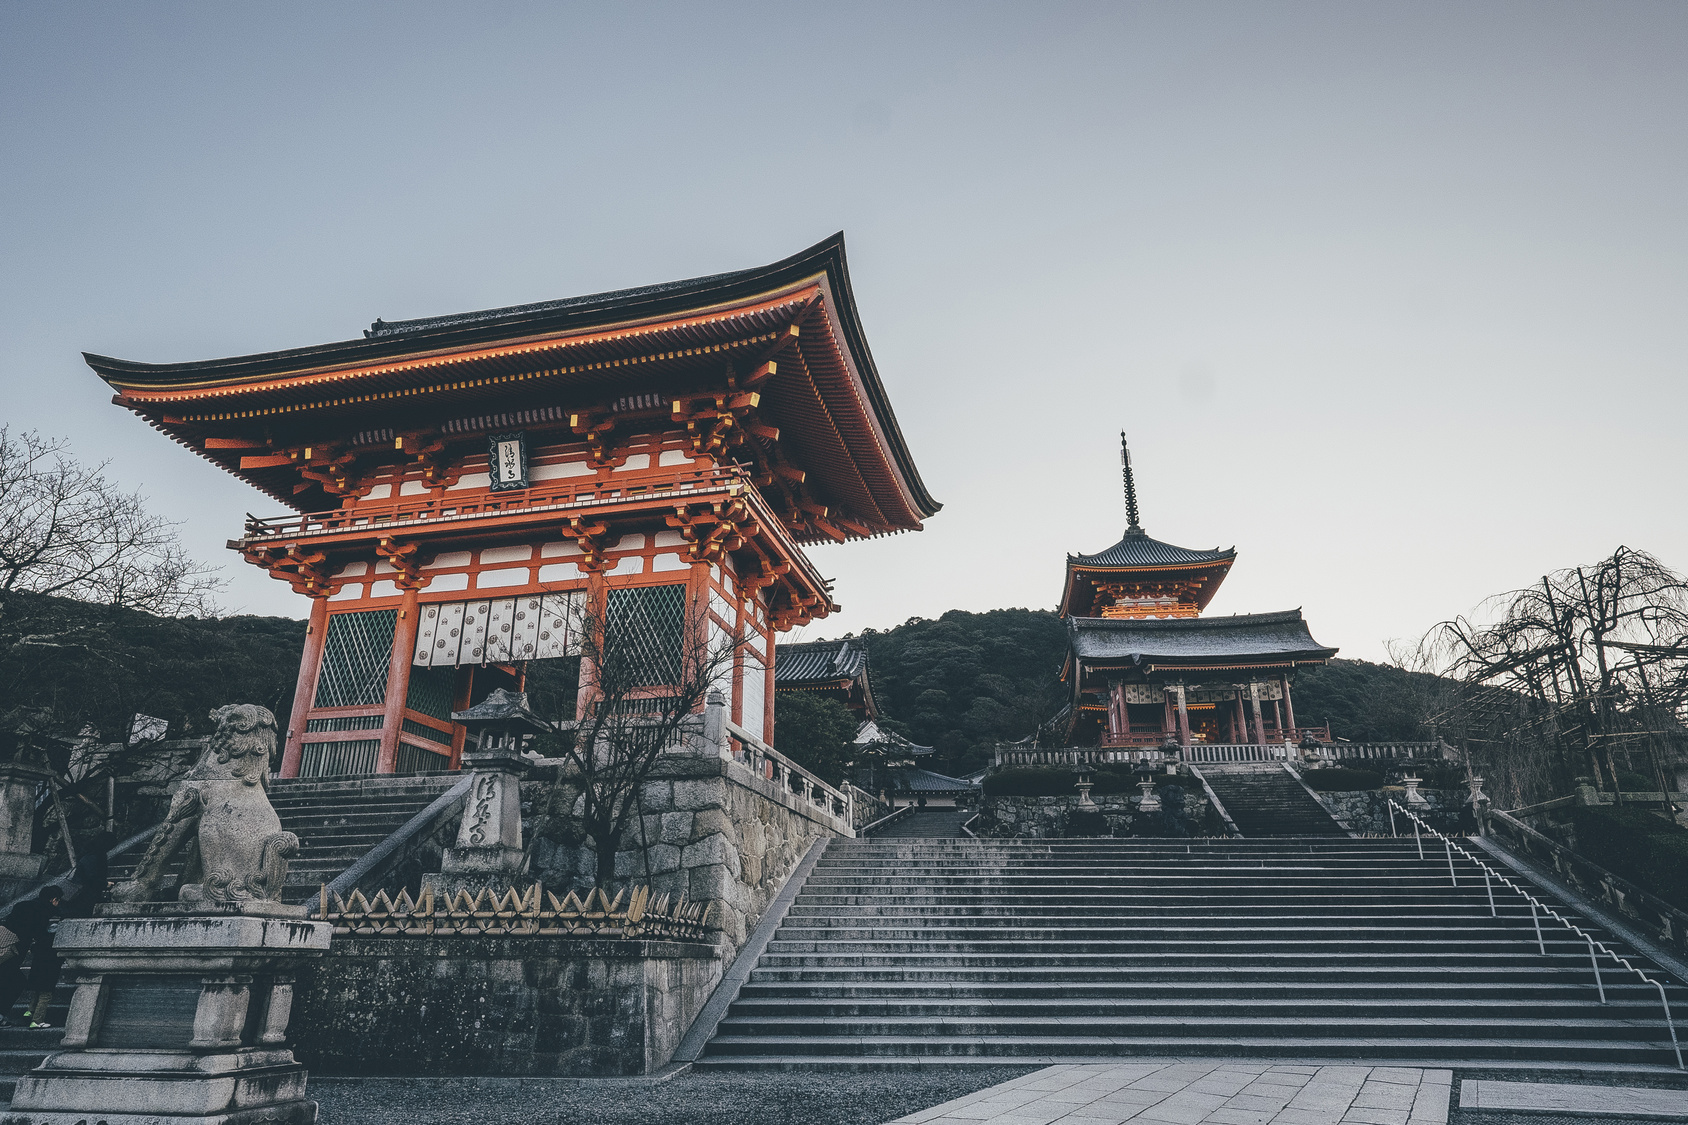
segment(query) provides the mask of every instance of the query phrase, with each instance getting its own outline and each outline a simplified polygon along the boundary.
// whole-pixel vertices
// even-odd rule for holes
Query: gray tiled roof
[[[1235,549],[1192,550],[1165,543],[1150,537],[1140,531],[1127,533],[1121,541],[1103,551],[1090,555],[1068,555],[1068,563],[1084,566],[1113,567],[1142,567],[1220,561],[1236,557]]]
[[[1088,661],[1130,661],[1141,663],[1180,661],[1215,661],[1260,657],[1304,659],[1327,659],[1338,650],[1320,645],[1311,635],[1299,609],[1282,612],[1193,619],[1153,620],[1084,618],[1069,618],[1069,642],[1075,656]]]
[[[862,674],[868,664],[865,647],[849,639],[830,641],[819,641],[776,645],[775,664],[775,686],[813,681],[850,680]]]
[[[968,791],[977,787],[975,782],[952,777],[916,767],[902,767],[885,770],[894,785],[894,792],[929,793],[948,793]]]

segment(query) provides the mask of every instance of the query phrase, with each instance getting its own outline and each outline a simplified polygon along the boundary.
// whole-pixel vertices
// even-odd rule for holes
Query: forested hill
[[[169,721],[172,738],[209,730],[208,712],[214,707],[236,702],[259,703],[284,718],[289,714],[305,633],[305,621],[276,617],[168,618],[61,598],[11,593],[0,616],[0,755],[9,756],[19,729],[45,723],[60,733],[73,733],[91,725],[102,741],[122,740],[136,711]]]
[[[938,747],[934,769],[963,774],[984,764],[996,742],[1023,739],[1065,704],[1065,686],[1058,679],[1066,648],[1064,624],[1052,611],[1006,608],[982,613],[951,611],[936,619],[915,618],[887,631],[868,630],[860,635],[869,652],[872,686],[883,715],[915,743]],[[1422,687],[1417,676],[1392,666],[1339,658],[1326,667],[1299,670],[1293,683],[1296,717],[1307,725],[1331,724],[1334,736],[1352,741],[1411,740],[1427,737],[1419,722]]]
[[[121,740],[136,711],[170,721],[170,737],[204,731],[210,708],[232,702],[259,702],[281,716],[289,714],[306,623],[274,617],[164,618],[58,598],[11,594],[0,617],[0,757],[20,726],[47,710],[56,729],[69,732],[90,724],[103,740]],[[874,691],[884,717],[914,742],[939,748],[935,769],[963,774],[984,764],[996,742],[1023,739],[1065,704],[1065,688],[1058,678],[1066,647],[1063,622],[1048,610],[1004,609],[980,613],[952,610],[935,619],[915,618],[887,631],[864,631]],[[1328,667],[1301,670],[1294,684],[1297,718],[1311,726],[1330,722],[1336,736],[1355,741],[1422,738],[1415,677],[1394,667],[1338,659]]]

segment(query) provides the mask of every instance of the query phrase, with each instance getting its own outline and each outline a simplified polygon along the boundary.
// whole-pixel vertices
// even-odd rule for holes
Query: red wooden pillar
[[[305,720],[312,703],[326,638],[328,613],[327,598],[313,597],[292,708],[287,727],[279,776],[283,778],[296,778],[300,770]]]
[[[453,711],[467,710],[471,706],[472,696],[474,666],[458,666],[454,682]],[[449,763],[451,769],[459,769],[466,741],[466,730],[463,726],[454,724]]]
[[[1297,726],[1293,710],[1290,689],[1290,685],[1287,674],[1281,674],[1280,678],[1285,716],[1285,720],[1291,729],[1295,729]]]
[[[1190,746],[1191,740],[1186,699],[1185,685],[1179,684],[1177,688],[1177,698],[1180,744],[1185,747]]]
[[[1281,740],[1284,736],[1284,728],[1282,711],[1280,702],[1277,700],[1273,701],[1274,720],[1276,731],[1276,737]]]
[[[1260,703],[1258,681],[1251,681],[1250,686],[1250,691],[1254,732],[1254,740],[1256,744],[1264,745],[1266,741],[1264,732],[1262,710]]]
[[[405,590],[396,621],[387,680],[380,748],[375,769],[378,774],[393,774],[396,770],[396,761],[418,628],[418,590]]]

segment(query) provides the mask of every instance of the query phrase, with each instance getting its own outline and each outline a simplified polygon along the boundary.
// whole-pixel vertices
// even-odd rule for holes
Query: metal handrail
[[[1452,886],[1459,886],[1451,852],[1456,851],[1483,871],[1491,916],[1498,917],[1493,895],[1491,880],[1497,880],[1517,893],[1530,904],[1538,950],[1542,956],[1547,956],[1544,939],[1541,930],[1540,913],[1544,913],[1583,939],[1587,945],[1600,1004],[1608,1003],[1595,950],[1604,953],[1657,990],[1679,1069],[1687,1071],[1664,986],[1546,904],[1430,826],[1412,811],[1387,798],[1392,837],[1397,835],[1394,813],[1398,810],[1413,822],[1415,842],[1421,861],[1425,858],[1420,828],[1443,842]]]

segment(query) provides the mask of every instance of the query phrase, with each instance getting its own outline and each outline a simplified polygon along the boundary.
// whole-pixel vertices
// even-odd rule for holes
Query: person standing
[[[14,905],[4,923],[4,928],[16,937],[13,956],[0,965],[0,1019],[11,1010],[28,979],[22,968],[23,959],[32,953],[37,955],[37,966],[42,950],[51,958],[52,924],[59,912],[62,900],[62,889],[50,883],[34,895]]]
[[[78,887],[61,912],[65,918],[88,918],[93,916],[96,907],[106,900],[108,892],[108,852],[113,843],[109,833],[102,832],[92,841],[72,873],[72,882]],[[48,1014],[62,968],[62,959],[54,951],[52,937],[50,933],[44,942],[37,945],[28,983],[35,995],[29,1010],[24,1013],[32,1029],[52,1027]]]

